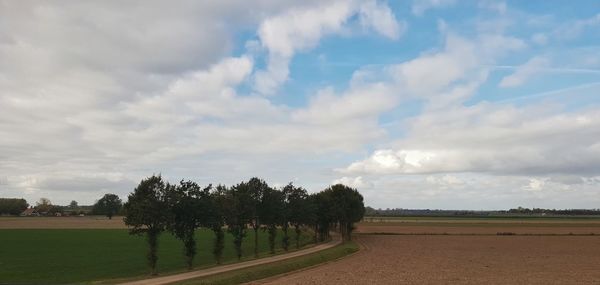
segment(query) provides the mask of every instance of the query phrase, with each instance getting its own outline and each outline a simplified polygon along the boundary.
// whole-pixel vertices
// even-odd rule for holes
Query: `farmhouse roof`
[[[24,215],[24,216],[33,214],[37,212],[34,208],[29,208],[25,210],[20,214],[23,215]]]

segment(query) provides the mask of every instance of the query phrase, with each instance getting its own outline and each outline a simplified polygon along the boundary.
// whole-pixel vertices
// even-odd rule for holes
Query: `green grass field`
[[[117,229],[11,229],[9,230],[0,230],[0,284],[50,284],[83,283],[111,279],[124,279],[142,277],[149,273],[145,258],[147,249],[144,237],[130,236],[127,230]],[[169,234],[160,235],[158,268],[159,274],[172,273],[185,270],[181,243]],[[197,230],[198,252],[195,261],[196,268],[213,266],[215,264],[212,254],[213,233],[208,230]],[[224,257],[224,264],[237,261],[232,244],[231,235],[226,234]],[[244,259],[251,259],[253,255],[253,232],[249,232],[244,242]],[[268,250],[267,234],[259,230],[259,246],[262,257],[269,255]],[[311,237],[303,236],[302,243],[307,244]],[[277,245],[280,246],[281,234],[278,234]]]

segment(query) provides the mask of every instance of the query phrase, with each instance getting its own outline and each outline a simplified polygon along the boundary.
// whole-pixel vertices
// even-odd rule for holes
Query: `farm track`
[[[600,259],[600,237],[594,236],[428,236],[362,235],[357,235],[355,239],[361,246],[362,250],[352,256],[311,269],[252,284],[596,284],[600,283],[600,273],[597,269]]]
[[[228,272],[236,270],[285,260],[296,257],[318,252],[335,246],[341,243],[341,238],[337,235],[332,235],[332,239],[330,242],[323,244],[319,244],[309,248],[288,253],[254,260],[226,265],[218,266],[206,269],[183,273],[135,281],[123,283],[120,284],[124,285],[157,285],[168,284],[191,279],[204,277],[216,274]]]

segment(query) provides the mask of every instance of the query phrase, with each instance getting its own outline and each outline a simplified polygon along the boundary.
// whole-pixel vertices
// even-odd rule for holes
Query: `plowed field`
[[[364,249],[358,253],[336,262],[262,282],[268,284],[596,284],[600,283],[600,237],[596,236],[458,236],[410,235],[406,236],[394,235],[360,235],[355,238]]]

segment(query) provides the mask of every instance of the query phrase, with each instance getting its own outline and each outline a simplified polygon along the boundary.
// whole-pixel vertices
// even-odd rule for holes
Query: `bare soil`
[[[356,254],[333,263],[279,277],[260,281],[252,284],[600,284],[600,236],[482,236],[388,235],[358,235],[354,238],[360,243],[363,249]]]
[[[440,222],[436,223],[426,222],[381,223],[375,222],[365,222],[357,224],[356,233],[386,233],[409,234],[455,234],[494,235],[500,233],[510,233],[522,235],[560,235],[575,234],[579,235],[592,234],[600,235],[600,223],[584,223],[568,222],[558,223],[554,222],[522,223],[518,222],[508,223],[476,223]]]
[[[87,216],[83,217],[0,217],[0,229],[116,229],[127,228],[123,221],[123,217],[119,216],[113,217],[110,221],[108,218],[101,216]]]

